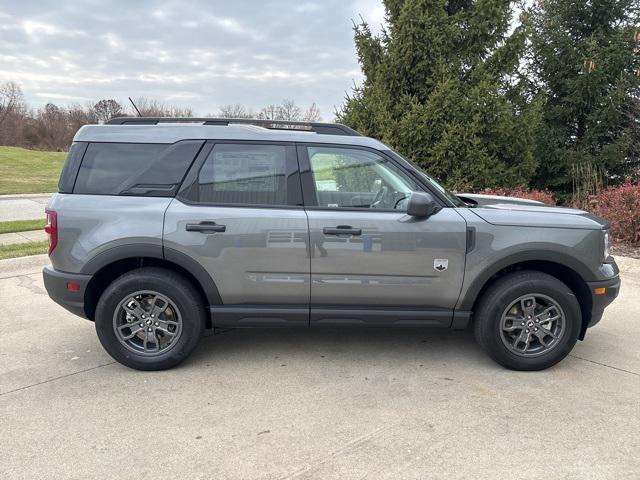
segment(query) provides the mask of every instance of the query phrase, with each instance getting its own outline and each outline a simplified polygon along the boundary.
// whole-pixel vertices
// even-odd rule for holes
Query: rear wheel
[[[492,358],[505,367],[517,370],[539,370],[547,368],[561,361],[573,348],[578,338],[581,322],[581,311],[575,295],[565,284],[553,276],[535,271],[521,271],[506,275],[489,287],[481,299],[475,314],[474,328],[476,339]]]
[[[128,272],[109,285],[99,300],[96,311],[95,323],[98,336],[103,346],[114,359],[129,367],[142,370],[158,370],[170,368],[180,363],[195,349],[202,334],[205,322],[204,306],[199,296],[191,284],[183,277],[169,270],[151,267],[147,267]]]

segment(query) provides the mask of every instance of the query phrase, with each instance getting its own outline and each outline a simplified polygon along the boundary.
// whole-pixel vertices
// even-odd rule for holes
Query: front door
[[[211,306],[214,326],[308,326],[310,268],[308,254],[308,222],[303,208],[295,146],[285,144],[245,142],[216,142],[205,146],[185,180],[182,190],[166,211],[164,233],[165,254],[169,259],[172,249],[185,254],[204,267],[216,284],[222,304]]]
[[[309,145],[297,148],[302,170],[306,209],[309,221],[311,261],[311,325],[422,325],[447,326],[451,324],[453,309],[458,298],[463,277],[466,240],[466,223],[454,208],[444,208],[428,219],[418,219],[405,214],[409,198],[413,191],[424,191],[422,187],[391,159],[373,150],[351,147]]]

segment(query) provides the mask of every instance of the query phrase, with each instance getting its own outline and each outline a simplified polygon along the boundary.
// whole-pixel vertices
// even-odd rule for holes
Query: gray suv
[[[436,327],[460,330],[472,326],[479,344],[500,364],[516,370],[540,370],[559,362],[602,316],[604,308],[617,296],[620,284],[618,268],[608,251],[608,223],[583,211],[546,206],[537,202],[472,195],[454,195],[384,144],[339,124],[214,119],[118,118],[105,125],[84,126],[77,133],[62,172],[58,189],[47,208],[50,264],[43,271],[49,297],[73,313],[93,321],[102,345],[114,359],[129,367],[144,370],[166,369],[177,365],[193,351],[202,335],[217,328],[272,327]]]

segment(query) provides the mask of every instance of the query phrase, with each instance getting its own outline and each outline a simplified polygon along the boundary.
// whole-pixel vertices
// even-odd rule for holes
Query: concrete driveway
[[[47,257],[0,261],[0,467],[0,478],[57,478],[324,479],[530,479],[640,478],[640,260],[619,259],[624,272],[622,293],[601,322],[563,363],[547,371],[534,373],[509,372],[490,361],[475,344],[470,333],[414,330],[235,331],[204,339],[196,352],[183,366],[167,372],[141,373],[116,364],[102,351],[91,323],[74,317],[47,299],[39,272]]]

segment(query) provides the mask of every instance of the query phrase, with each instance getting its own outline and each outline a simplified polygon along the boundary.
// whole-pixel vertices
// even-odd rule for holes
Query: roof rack
[[[264,128],[282,130],[294,130],[314,132],[318,134],[350,136],[361,136],[361,134],[355,130],[342,124],[292,121],[284,120],[242,119],[208,118],[174,117],[119,117],[108,120],[107,124],[112,125],[156,125],[162,123],[199,123],[203,125],[226,126],[233,124],[246,124],[260,126]]]

